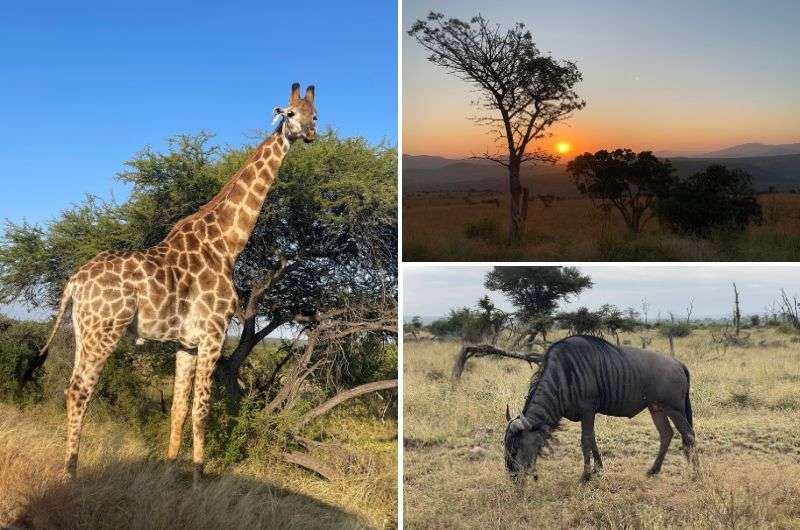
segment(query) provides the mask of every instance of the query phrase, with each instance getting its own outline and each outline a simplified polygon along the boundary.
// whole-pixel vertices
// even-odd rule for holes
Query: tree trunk
[[[528,352],[517,352],[504,350],[487,344],[481,345],[463,346],[456,358],[452,371],[452,380],[453,384],[457,384],[463,372],[468,359],[474,357],[483,357],[490,355],[508,357],[525,361],[531,364],[538,364],[543,359],[543,354]]]
[[[521,186],[520,175],[520,163],[511,160],[509,170],[510,211],[509,232],[509,237],[512,242],[520,242],[524,239],[526,228],[526,224],[528,209],[528,201],[529,193],[528,189]]]
[[[734,315],[735,331],[736,336],[738,336],[740,332],[741,313],[739,303],[739,294],[735,283],[733,283],[733,287],[734,291],[735,299]]]
[[[235,415],[238,411],[242,396],[242,390],[238,382],[241,367],[256,345],[284,322],[278,320],[272,321],[260,330],[256,332],[256,316],[244,320],[239,342],[231,355],[223,359],[219,366],[219,376],[225,386],[229,412]]]
[[[675,356],[674,349],[674,339],[672,335],[669,335],[668,338],[670,349],[671,356],[673,357]]]

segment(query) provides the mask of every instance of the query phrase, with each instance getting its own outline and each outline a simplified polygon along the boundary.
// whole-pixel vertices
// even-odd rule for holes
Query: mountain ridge
[[[451,159],[430,155],[411,155],[403,154],[403,193],[418,192],[488,190],[504,192],[508,189],[506,168],[490,161],[466,159]],[[759,191],[773,190],[784,192],[800,188],[800,154],[746,157],[664,157],[671,161],[679,176],[685,177],[703,170],[710,165],[721,164],[733,169],[741,169],[751,174],[755,188]],[[525,164],[520,174],[523,186],[529,187],[535,195],[578,196],[577,192],[566,171],[566,164],[546,165]]]

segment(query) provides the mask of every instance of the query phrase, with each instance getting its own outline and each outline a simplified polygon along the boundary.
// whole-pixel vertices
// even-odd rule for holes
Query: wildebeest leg
[[[654,475],[659,473],[665,456],[672,439],[674,432],[664,411],[656,405],[652,405],[648,407],[653,421],[659,433],[660,439],[660,445],[658,454],[652,468],[646,473],[649,475]]]
[[[666,409],[666,413],[669,417],[681,435],[683,444],[683,450],[688,462],[692,465],[693,471],[693,475],[696,479],[699,475],[699,462],[695,445],[695,437],[693,429],[683,412],[672,409]]]
[[[597,447],[595,436],[593,430],[592,437],[592,454],[594,461],[594,468],[593,473],[596,474],[602,472],[603,466],[602,459],[599,450],[598,445]]]
[[[581,421],[581,444],[584,460],[584,469],[581,477],[581,481],[589,481],[592,475],[591,468],[591,459],[594,441],[594,422],[595,416],[593,412],[584,416]]]

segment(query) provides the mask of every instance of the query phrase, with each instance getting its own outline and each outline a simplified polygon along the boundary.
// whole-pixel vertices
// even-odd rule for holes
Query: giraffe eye
[[[317,121],[317,116],[315,116],[317,115],[313,116],[313,120],[316,121]]]
[[[288,117],[293,117],[295,114],[295,112],[293,111],[288,111],[287,114]]]

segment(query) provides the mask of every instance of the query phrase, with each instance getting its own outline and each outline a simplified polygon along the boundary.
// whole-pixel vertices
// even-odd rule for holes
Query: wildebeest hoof
[[[654,468],[652,468],[647,471],[647,476],[654,476],[660,473],[660,469]]]
[[[592,475],[601,475],[603,472],[603,468],[601,467],[595,467],[592,472]]]
[[[590,473],[583,473],[580,479],[580,483],[586,483],[590,481],[592,477],[592,474]]]

